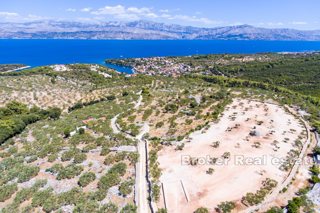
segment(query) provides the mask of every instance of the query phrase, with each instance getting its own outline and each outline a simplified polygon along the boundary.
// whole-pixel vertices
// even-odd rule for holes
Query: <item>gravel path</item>
[[[147,157],[146,142],[143,138],[144,135],[149,132],[149,125],[146,123],[144,123],[139,134],[134,138],[130,135],[124,132],[125,136],[129,138],[138,140],[137,148],[139,155],[139,160],[136,164],[136,168],[135,189],[135,202],[138,208],[138,213],[147,213],[151,212],[148,199],[149,195],[148,191],[147,174]],[[121,132],[121,129],[117,123],[117,120],[120,114],[118,114],[111,119],[111,127],[114,133],[117,134]],[[139,98],[135,104],[134,109],[138,109],[141,105],[143,97],[141,96],[142,90],[138,94],[140,95]]]

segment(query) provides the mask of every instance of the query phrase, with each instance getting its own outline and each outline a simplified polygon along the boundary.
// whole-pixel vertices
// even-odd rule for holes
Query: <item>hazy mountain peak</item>
[[[188,39],[219,40],[217,39],[226,40],[320,40],[320,31],[305,31],[290,29],[271,29],[255,27],[247,24],[232,26],[209,28],[204,28],[160,23],[142,20],[130,22],[118,22],[114,21],[110,22],[92,23],[74,22],[66,21],[47,20],[43,21],[37,21],[25,23],[0,23],[0,38],[26,38],[53,39]]]

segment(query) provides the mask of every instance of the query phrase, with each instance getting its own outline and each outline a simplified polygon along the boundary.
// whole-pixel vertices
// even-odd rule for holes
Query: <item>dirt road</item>
[[[117,134],[120,133],[120,129],[117,123],[116,122],[120,114],[117,114],[116,116],[111,119],[111,127],[113,131],[113,133]]]
[[[143,138],[144,135],[149,132],[149,125],[146,123],[144,123],[139,134],[135,137],[130,135],[125,132],[123,132],[127,137],[131,139],[135,139],[138,141],[137,148],[139,155],[139,160],[136,164],[136,168],[135,189],[135,202],[138,208],[138,213],[147,213],[151,212],[148,199],[149,195],[148,191],[147,172],[147,155],[146,142]],[[111,127],[114,133],[118,133],[122,132],[122,131],[118,124],[117,125],[117,120],[120,114],[118,114],[111,119]],[[134,109],[138,109],[142,102],[141,90],[138,94],[140,95],[139,98],[135,104]]]
[[[143,138],[143,135],[148,132],[149,132],[149,127],[147,123],[145,123],[142,128],[141,132],[140,133],[136,138],[138,141],[138,146],[139,160],[136,165],[136,183],[135,187],[136,193],[136,201],[138,208],[138,213],[146,213],[150,212],[150,209],[148,199],[148,192],[147,173],[146,165],[147,163],[147,157],[146,142]]]

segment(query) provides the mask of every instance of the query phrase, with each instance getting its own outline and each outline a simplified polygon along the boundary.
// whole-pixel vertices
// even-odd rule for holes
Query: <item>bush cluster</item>
[[[54,119],[58,119],[61,114],[61,110],[58,108],[50,108],[46,110],[42,110],[36,107],[30,109],[24,104],[14,101],[9,103],[4,107],[0,108],[0,144],[12,137],[20,133],[25,129],[27,125],[46,118]]]

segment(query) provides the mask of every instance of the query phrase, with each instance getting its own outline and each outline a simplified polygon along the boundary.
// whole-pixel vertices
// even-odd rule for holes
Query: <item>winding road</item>
[[[114,133],[117,134],[123,132],[127,137],[131,139],[135,139],[138,141],[137,148],[139,156],[139,159],[135,166],[136,170],[135,187],[135,202],[138,208],[138,213],[147,213],[151,212],[148,197],[149,197],[147,177],[147,149],[146,142],[143,138],[144,135],[149,132],[149,125],[145,122],[141,128],[140,132],[135,138],[127,133],[122,131],[120,127],[117,123],[118,118],[121,113],[111,119],[111,127]],[[139,109],[143,99],[141,94],[142,92],[141,90],[138,94],[140,95],[137,101],[134,106],[134,109]]]
[[[120,115],[121,114],[117,114],[116,116],[111,119],[111,127],[113,131],[113,133],[118,134],[122,131],[120,129],[116,122],[118,118]]]

